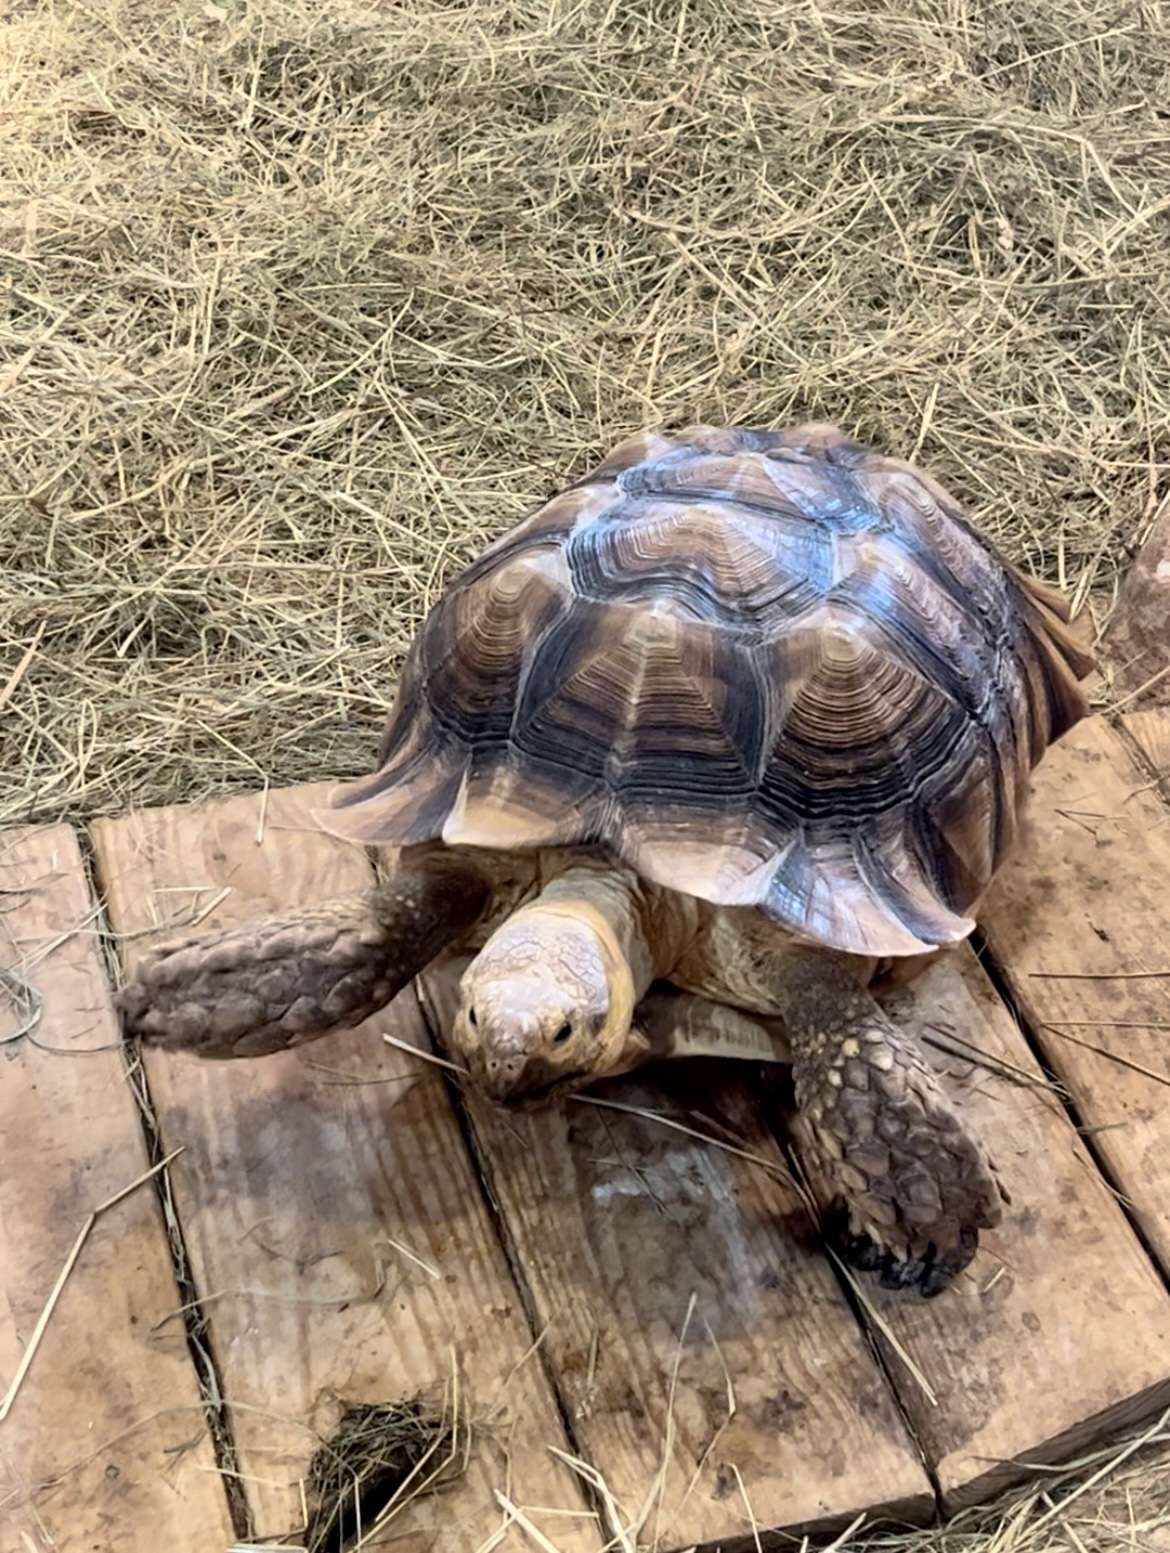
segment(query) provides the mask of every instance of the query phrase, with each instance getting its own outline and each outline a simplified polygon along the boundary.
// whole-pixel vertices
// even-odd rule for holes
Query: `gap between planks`
[[[206,1431],[204,1402],[181,1334],[154,1332],[178,1297],[158,1195],[144,1187],[94,1223],[71,1269],[0,1436],[0,1546],[7,1553],[45,1546],[109,1546],[152,1553],[159,1545],[218,1553],[234,1533]],[[126,1080],[122,1048],[94,921],[94,899],[74,832],[63,825],[5,832],[0,864],[4,891],[19,896],[20,945],[0,943],[0,954],[35,986],[42,1001],[41,1021],[30,1036],[0,1047],[0,1149],[7,1164],[0,1177],[0,1370],[10,1379],[22,1361],[75,1234],[91,1210],[158,1162],[148,1159],[134,1095]]]
[[[540,1321],[535,1299],[505,1216],[491,1186],[489,1172],[466,1107],[463,1092],[455,1077],[456,1072],[465,1072],[436,1055],[448,1049],[443,1032],[435,1023],[433,1010],[426,996],[422,976],[415,978],[403,995],[412,998],[431,1050],[446,1070],[442,1076],[479,1189],[485,1209],[495,1229],[501,1248],[522,1303],[532,1340],[524,1359],[536,1359],[544,1373],[550,1393],[555,1400],[566,1439],[576,1460],[587,1460],[576,1436],[545,1349],[546,1328]],[[601,1509],[601,1499],[594,1493],[590,1498]]]
[[[230,1415],[224,1404],[220,1373],[202,1298],[194,1276],[183,1230],[176,1208],[168,1172],[152,1179],[166,1233],[165,1243],[182,1315],[182,1328],[203,1404],[215,1465],[235,1535],[244,1541],[253,1535],[252,1511],[240,1484],[238,1455]],[[165,1159],[161,1132],[140,1048],[126,1044],[115,1013],[114,1030],[120,1043],[126,1086],[132,1094],[147,1156],[153,1162]],[[111,984],[111,1001],[119,963],[116,940],[109,927],[104,899],[98,885],[97,859],[86,831],[74,833],[88,892],[96,904],[94,921],[101,934],[96,949]]]

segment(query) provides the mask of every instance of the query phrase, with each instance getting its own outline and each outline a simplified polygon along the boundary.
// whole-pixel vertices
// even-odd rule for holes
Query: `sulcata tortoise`
[[[337,788],[318,822],[338,838],[397,849],[373,892],[154,948],[119,997],[129,1034],[210,1057],[249,1057],[295,1045],[370,1016],[443,949],[478,949],[465,974],[450,1043],[477,1083],[499,1102],[541,1098],[676,1052],[705,1051],[792,1063],[802,1151],[825,1196],[838,1200],[844,1249],[891,1284],[937,1293],[973,1256],[979,1229],[998,1222],[1002,1194],[985,1151],[911,1040],[892,1025],[869,989],[881,977],[904,977],[973,930],[972,913],[1016,837],[1030,772],[1046,748],[1085,713],[1079,682],[1092,665],[1069,634],[1064,600],[1007,565],[932,479],[818,424],[785,431],[706,428],[635,436],[485,552],[431,610],[408,656],[375,773]]]

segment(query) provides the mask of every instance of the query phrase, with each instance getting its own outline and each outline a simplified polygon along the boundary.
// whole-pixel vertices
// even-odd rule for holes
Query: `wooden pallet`
[[[208,927],[360,885],[371,873],[365,857],[314,832],[309,789],[99,820],[83,838],[63,826],[8,832],[0,842],[0,951],[44,1000],[36,1033],[0,1047],[0,1384],[12,1378],[86,1214],[171,1149],[184,1150],[167,1171],[102,1215],[82,1248],[0,1435],[0,1553],[104,1549],[218,1553],[246,1535],[277,1539],[301,1524],[300,1478],[339,1400],[391,1400],[457,1382],[478,1427],[465,1474],[444,1495],[414,1499],[390,1528],[402,1553],[553,1548],[594,1553],[610,1539],[604,1502],[564,1460],[577,1457],[627,1518],[644,1512],[639,1547],[750,1549],[772,1529],[830,1532],[860,1517],[915,1523],[994,1492],[1028,1470],[1103,1440],[1170,1402],[1170,809],[1152,774],[1170,761],[1170,714],[1159,712],[1078,728],[1039,771],[1030,850],[1005,874],[983,918],[984,963],[969,948],[940,960],[898,1010],[929,1039],[978,1048],[977,1061],[937,1055],[989,1138],[1014,1206],[958,1288],[932,1303],[866,1288],[864,1306],[849,1297],[782,1177],[778,1094],[742,1067],[684,1064],[605,1085],[600,1098],[678,1120],[707,1139],[628,1110],[582,1105],[510,1117],[472,1099],[463,1111],[439,1070],[380,1040],[382,1033],[428,1049],[451,1003],[451,970],[434,972],[363,1028],[285,1056],[218,1066],[149,1052],[129,1079],[112,1013],[98,899],[116,956],[130,966],[160,925],[203,911]],[[503,1506],[501,1495],[546,1537],[542,1545]]]

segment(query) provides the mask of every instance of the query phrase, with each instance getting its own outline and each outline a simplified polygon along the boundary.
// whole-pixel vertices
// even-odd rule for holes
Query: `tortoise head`
[[[631,1030],[635,991],[630,967],[605,917],[584,902],[537,902],[513,915],[493,935],[462,977],[460,1007],[451,1034],[453,1046],[479,1086],[500,1104],[547,1098],[551,1093],[571,1089],[633,1065],[638,1038]]]

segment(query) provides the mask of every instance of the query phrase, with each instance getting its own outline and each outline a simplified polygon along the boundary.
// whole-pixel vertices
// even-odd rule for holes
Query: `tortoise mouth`
[[[517,1091],[504,1097],[493,1096],[481,1090],[496,1108],[510,1112],[540,1111],[602,1079],[606,1075],[598,1073],[580,1073],[560,1076]]]

